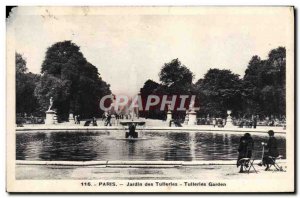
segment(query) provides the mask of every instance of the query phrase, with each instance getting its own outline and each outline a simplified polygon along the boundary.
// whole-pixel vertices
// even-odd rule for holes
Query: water
[[[83,161],[100,160],[122,160],[155,161],[159,160],[174,161],[220,160],[233,160],[237,159],[237,150],[241,134],[212,133],[194,132],[147,132],[145,131],[139,132],[140,139],[134,140],[129,140],[124,138],[124,131],[109,131],[105,132],[62,132],[46,133],[42,132],[32,133],[21,133],[16,135],[16,160],[23,160]],[[255,143],[255,150],[253,154],[255,159],[260,159],[262,154],[262,149],[261,142],[269,140],[267,135],[252,135]],[[285,159],[286,151],[286,141],[284,136],[277,136],[279,148],[279,152]]]

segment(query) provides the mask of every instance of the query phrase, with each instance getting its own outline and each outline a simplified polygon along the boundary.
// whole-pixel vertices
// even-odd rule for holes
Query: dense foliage
[[[141,97],[146,99],[149,95],[153,94],[158,96],[167,95],[171,97],[172,95],[176,95],[179,97],[179,95],[191,95],[193,92],[193,85],[192,81],[194,77],[193,73],[184,65],[177,59],[175,59],[170,62],[164,64],[159,74],[159,79],[160,77],[161,84],[157,83],[150,79],[145,82],[144,86],[140,90]],[[157,107],[148,111],[140,111],[140,116],[143,117],[157,119],[166,119],[167,109],[166,107],[162,112],[159,105]],[[174,110],[173,113],[173,118],[183,118],[185,115],[185,111],[178,111]],[[178,98],[177,101],[179,104],[180,102]],[[169,97],[168,100],[172,100]]]
[[[165,63],[160,72],[159,75],[160,80],[162,85],[165,89],[166,94],[189,94],[191,90],[192,86],[192,81],[194,77],[193,73],[184,65],[182,65],[180,61],[178,59],[174,59],[169,63]]]
[[[233,73],[229,70],[212,69],[208,70],[206,74],[194,84],[192,85],[193,75],[187,67],[181,64],[179,60],[175,59],[163,66],[159,75],[161,83],[158,83],[148,79],[141,90],[141,95],[160,94],[196,94],[200,108],[198,116],[206,117],[208,115],[215,117],[225,117],[228,109],[232,110],[234,117],[250,117],[253,115],[283,117],[286,112],[286,98],[285,94],[286,86],[285,77],[286,73],[286,51],[284,47],[279,47],[276,49],[271,50],[266,61],[257,56],[253,56],[248,65],[243,78],[238,75]],[[152,118],[161,118],[161,113],[149,112]]]
[[[225,117],[227,109],[231,109],[234,112],[241,110],[242,85],[242,81],[238,75],[234,74],[228,70],[210,69],[205,75],[203,79],[198,80],[198,81],[195,85],[197,94],[200,102],[200,113],[205,115],[218,116]]]
[[[255,113],[268,116],[272,115],[277,117],[285,115],[286,111],[286,51],[284,47],[279,47],[279,48],[271,50],[266,60],[262,60],[257,56],[253,56],[249,63],[244,76],[243,80],[243,84],[244,98],[243,96],[244,107],[243,109],[245,113],[251,114]]]
[[[24,116],[25,112],[29,117],[31,114],[36,115],[38,114],[39,106],[37,99],[34,95],[35,85],[39,80],[41,76],[28,72],[27,71],[26,60],[23,58],[21,54],[17,53],[15,54],[16,68],[16,113]]]
[[[53,97],[54,104],[52,108],[56,110],[60,120],[67,120],[69,113],[73,113],[79,115],[83,118],[90,118],[93,116],[100,116],[102,113],[99,107],[99,101],[103,96],[111,93],[109,84],[102,80],[98,71],[97,67],[88,62],[80,51],[80,48],[75,44],[70,41],[65,41],[56,43],[49,47],[46,53],[45,59],[42,64],[41,77],[36,81],[32,81],[32,93],[34,92],[33,96],[37,99],[39,106],[39,111],[44,112],[48,109],[50,97]],[[17,106],[17,112],[23,110]],[[21,79],[17,75],[17,82]],[[23,70],[21,67],[17,70]],[[18,68],[18,62],[16,61]],[[17,101],[19,97],[17,96]]]
[[[201,106],[197,116],[226,117],[226,110],[231,109],[234,117],[249,117],[253,115],[283,117],[286,112],[286,51],[284,47],[279,47],[270,51],[267,59],[263,60],[257,56],[253,56],[249,62],[243,78],[229,70],[211,69],[207,71],[203,78],[199,79],[193,84],[194,75],[190,70],[177,59],[163,65],[159,75],[160,83],[148,79],[140,91],[143,99],[152,94],[159,95],[197,95],[197,106]],[[67,120],[70,112],[80,115],[85,118],[89,118],[93,116],[100,116],[102,113],[99,107],[99,101],[103,96],[111,93],[109,84],[102,80],[97,68],[86,60],[79,47],[70,41],[62,41],[54,44],[48,48],[45,58],[42,64],[41,75],[39,75],[27,72],[26,61],[20,54],[16,53],[16,113],[21,114],[25,114],[42,115],[48,109],[50,97],[53,97],[53,108],[57,110],[58,116],[61,120]],[[140,116],[149,118],[166,119],[166,110],[153,109],[148,112],[140,112]],[[184,118],[185,112],[172,112],[175,118]]]

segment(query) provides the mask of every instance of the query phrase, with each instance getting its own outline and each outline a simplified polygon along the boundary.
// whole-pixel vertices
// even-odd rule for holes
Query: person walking
[[[216,123],[216,118],[213,118],[213,126],[215,129]]]
[[[75,124],[78,124],[77,115],[76,116],[75,114],[74,119]]]
[[[77,115],[77,124],[80,124],[80,115]]]
[[[111,121],[111,114],[108,114],[105,121],[105,126],[112,126]]]
[[[253,128],[256,129],[257,123],[257,116],[254,116],[253,121]]]

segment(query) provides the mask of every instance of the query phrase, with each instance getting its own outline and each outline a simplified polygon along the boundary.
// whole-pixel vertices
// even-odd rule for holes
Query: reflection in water
[[[168,139],[165,143],[164,147],[167,148],[165,153],[164,160],[171,161],[181,160],[186,161],[190,161],[192,160],[190,155],[191,153],[189,143],[189,134],[187,133],[168,133],[167,135]]]
[[[17,159],[22,160],[24,160],[28,158],[28,156],[31,156],[41,152],[39,150],[41,149],[42,145],[41,145],[46,138],[47,135],[44,133],[36,133],[33,135],[29,133],[30,134],[22,134],[21,138],[19,138],[19,135],[17,135],[16,152]],[[25,151],[27,152],[24,152]]]
[[[122,145],[123,149],[121,150],[123,150],[123,154],[128,157],[129,160],[134,160],[134,156],[138,155],[138,151],[136,149],[136,144],[137,140],[132,140],[128,139],[128,140],[123,141]],[[112,154],[113,156],[113,153]]]
[[[195,159],[196,157],[195,149],[196,151],[195,143],[196,139],[195,141],[195,133],[189,133],[190,139],[189,143],[190,142],[191,157],[191,159]]]
[[[48,139],[44,140],[42,146],[42,150],[39,155],[39,158],[43,160],[50,160],[54,159],[61,160],[65,160],[67,156],[70,161],[89,160],[96,159],[98,154],[96,150],[99,144],[101,145],[101,141],[96,141],[95,134],[91,133],[85,134],[87,133],[74,133],[70,135],[66,133],[52,133]],[[106,149],[104,145],[102,149]]]
[[[23,133],[17,134],[16,143],[16,152],[17,160],[57,160],[78,161],[101,160],[144,160],[151,161],[164,160],[185,161],[208,160],[231,160],[237,158],[237,150],[241,134],[214,133],[186,132],[139,132],[140,139],[131,140],[129,139],[124,139],[124,134],[119,131],[111,132],[78,132],[32,133]],[[262,149],[261,142],[269,140],[267,135],[263,136],[252,135],[255,142],[254,146],[255,150],[253,154],[256,159],[261,159]],[[286,143],[285,138],[281,136],[277,136],[280,154],[285,157]]]

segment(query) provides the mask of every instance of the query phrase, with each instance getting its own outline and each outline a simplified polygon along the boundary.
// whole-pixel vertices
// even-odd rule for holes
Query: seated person
[[[182,126],[179,120],[172,119],[171,121],[170,119],[169,126],[170,127],[171,127],[173,122],[176,128],[177,127],[182,127]]]
[[[270,167],[270,165],[272,165],[274,164],[276,159],[279,155],[277,143],[277,139],[274,136],[274,132],[273,130],[269,130],[268,132],[269,136],[269,139],[267,143],[263,143],[261,144],[267,148],[265,149],[269,149],[268,150],[264,155],[262,163],[258,164],[261,166],[262,165],[266,166],[265,172],[266,171],[268,171]]]
[[[93,126],[97,126],[97,121],[95,117],[94,116],[92,120]]]
[[[237,167],[241,166],[240,167],[240,173],[244,172],[243,167],[245,165],[244,162],[246,161],[240,160],[244,158],[249,158],[249,160],[252,156],[252,151],[254,146],[254,142],[250,134],[249,133],[245,133],[243,137],[241,137],[239,146],[238,151],[239,153],[237,161]],[[246,165],[247,167],[247,164]]]
[[[90,126],[91,120],[87,120],[84,125],[85,126]]]

